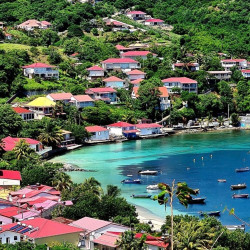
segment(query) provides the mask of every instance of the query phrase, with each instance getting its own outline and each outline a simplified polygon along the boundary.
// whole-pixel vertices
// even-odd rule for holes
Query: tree
[[[232,113],[231,116],[231,121],[233,126],[238,126],[240,121],[239,115],[235,113]]]
[[[85,179],[83,183],[81,184],[83,189],[84,190],[86,191],[84,192],[89,192],[99,197],[101,195],[102,191],[100,182],[99,182],[93,177],[88,178],[90,179]]]
[[[218,119],[219,125],[220,126],[224,125],[224,117],[222,116],[218,116],[217,121]]]
[[[115,197],[113,198],[120,196],[121,192],[121,191],[117,186],[111,185],[107,185],[107,195],[110,197]]]
[[[71,186],[73,182],[72,181],[70,176],[63,172],[58,172],[54,177],[53,182],[52,180],[52,185],[59,191],[63,191],[65,189],[70,189]]]
[[[173,202],[176,197],[180,203],[186,207],[188,206],[188,199],[192,193],[192,196],[196,194],[194,190],[188,187],[186,183],[184,182],[175,184],[175,180],[174,179],[171,186],[167,185],[169,184],[161,183],[159,184],[159,188],[162,190],[160,194],[156,195],[153,200],[157,200],[160,205],[165,205],[165,210],[166,208],[168,203],[170,204],[171,216],[171,249],[173,250],[174,248],[174,225],[173,206]]]
[[[15,153],[17,161],[18,160],[32,158],[34,157],[35,153],[34,149],[30,148],[30,145],[23,139],[22,139],[18,141],[15,146],[13,150],[14,154]]]
[[[68,28],[68,37],[81,37],[83,36],[83,32],[81,28],[79,27],[81,26],[75,25],[74,24],[72,25]]]

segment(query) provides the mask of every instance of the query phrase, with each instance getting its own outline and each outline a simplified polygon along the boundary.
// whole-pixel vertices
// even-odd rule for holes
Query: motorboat
[[[188,204],[204,204],[205,203],[205,199],[207,198],[194,198],[190,196],[188,199]]]
[[[226,181],[226,179],[218,179],[217,181],[221,183],[225,183]]]
[[[231,185],[231,190],[233,190],[244,189],[248,186],[244,183],[242,184]]]
[[[121,183],[126,184],[141,184],[141,180],[139,179],[126,179],[122,181],[121,182]]]
[[[231,197],[234,198],[248,198],[249,196],[249,194],[235,194]]]
[[[250,168],[248,167],[243,168],[237,169],[234,171],[239,172],[246,172],[250,171]]]
[[[153,184],[155,185],[148,185],[146,189],[149,190],[159,190],[158,184]]]
[[[207,215],[210,216],[220,216],[220,211],[216,211],[202,212],[203,211],[199,212],[201,216]]]
[[[145,194],[139,195],[134,195],[134,194],[130,197],[137,198],[146,198],[150,199],[152,195]]]
[[[199,194],[200,193],[200,189],[193,189],[193,190],[195,194]]]
[[[158,171],[154,170],[147,170],[143,171],[139,171],[138,174],[143,175],[157,175],[158,173]]]

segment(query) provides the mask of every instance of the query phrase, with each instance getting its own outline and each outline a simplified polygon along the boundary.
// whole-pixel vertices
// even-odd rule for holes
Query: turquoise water
[[[108,184],[118,185],[121,188],[123,196],[130,202],[136,205],[142,206],[158,216],[164,217],[169,210],[165,211],[163,206],[159,206],[156,201],[145,199],[136,199],[130,198],[131,194],[142,194],[146,193],[146,186],[150,184],[161,182],[170,183],[174,178],[176,181],[185,181],[191,188],[200,188],[200,194],[196,197],[206,197],[206,205],[190,205],[187,209],[176,202],[174,203],[175,214],[184,214],[186,213],[198,216],[199,211],[223,210],[226,207],[235,209],[235,213],[242,219],[250,223],[250,199],[232,199],[232,193],[250,193],[250,172],[242,173],[235,173],[235,168],[250,166],[250,131],[229,131],[223,132],[196,134],[186,134],[166,137],[158,139],[130,141],[122,143],[91,146],[79,149],[53,159],[54,162],[65,162],[75,164],[85,169],[97,171],[95,172],[75,172],[69,173],[75,182],[80,183],[86,178],[93,176],[102,183],[103,188]],[[120,183],[128,174],[132,174],[134,178],[138,178],[137,171],[151,169],[162,171],[158,176],[147,176],[141,177],[142,181],[142,185],[129,185]],[[240,224],[240,222],[226,212],[221,214],[220,219],[223,224]],[[238,191],[230,191],[230,184],[245,183],[248,185],[247,189]],[[218,183],[216,179],[227,179],[227,183]]]

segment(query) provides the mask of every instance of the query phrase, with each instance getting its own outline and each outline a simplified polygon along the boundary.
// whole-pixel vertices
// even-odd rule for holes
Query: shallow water
[[[250,131],[229,131],[222,132],[195,134],[185,134],[157,139],[130,141],[121,143],[91,146],[79,149],[53,159],[54,162],[63,162],[72,163],[89,170],[94,170],[97,172],[75,172],[69,173],[75,182],[80,183],[86,178],[93,176],[102,183],[103,188],[108,184],[118,185],[121,188],[122,194],[129,202],[146,208],[156,215],[164,217],[170,210],[165,211],[163,206],[159,206],[156,201],[145,199],[134,199],[130,197],[133,194],[142,194],[146,193],[146,186],[153,183],[163,182],[170,183],[174,178],[176,181],[185,181],[191,188],[200,188],[200,194],[196,197],[206,197],[206,205],[190,205],[187,209],[176,202],[174,203],[175,214],[187,213],[198,216],[198,211],[211,211],[218,210],[223,211],[225,207],[234,208],[237,215],[242,219],[250,223],[250,199],[232,199],[232,193],[250,193],[250,172],[240,173],[236,173],[234,169],[250,166]],[[142,170],[153,169],[163,172],[156,176],[142,176],[142,185],[129,185],[120,183],[127,175],[132,174],[134,178],[138,178],[138,170]],[[219,218],[223,224],[242,224],[227,212],[223,212]],[[230,184],[246,183],[248,187],[244,190],[234,191],[230,191]],[[216,179],[226,179],[227,183],[218,183]]]

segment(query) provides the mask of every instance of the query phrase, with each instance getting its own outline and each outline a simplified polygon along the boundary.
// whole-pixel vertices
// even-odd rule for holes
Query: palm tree
[[[224,125],[224,117],[222,116],[218,116],[217,121],[218,119],[219,125],[220,126]]]
[[[84,191],[93,193],[95,195],[99,197],[100,197],[103,192],[103,190],[102,190],[100,182],[99,182],[93,177],[88,178],[90,179],[85,179],[83,183],[81,184]]]
[[[171,249],[173,250],[174,244],[174,230],[173,225],[174,227],[173,210],[173,202],[176,197],[179,200],[180,204],[184,205],[186,208],[188,205],[188,198],[189,198],[191,194],[196,195],[195,191],[193,189],[189,188],[185,182],[175,184],[175,180],[174,179],[171,186],[167,185],[169,184],[161,183],[159,184],[159,188],[162,190],[160,194],[156,195],[153,200],[157,200],[160,205],[165,205],[165,210],[167,206],[168,201],[169,202],[171,213]]]
[[[13,151],[15,154],[17,160],[30,158],[32,154],[33,157],[35,152],[31,147],[30,149],[30,145],[23,139],[22,139],[18,141],[15,146],[13,150]]]
[[[114,198],[120,196],[121,192],[121,191],[117,186],[111,185],[107,185],[107,195]]]
[[[64,173],[64,172],[60,172],[56,174],[52,182],[52,184],[58,191],[62,191],[66,189],[70,189],[70,188],[73,183],[70,176]]]

